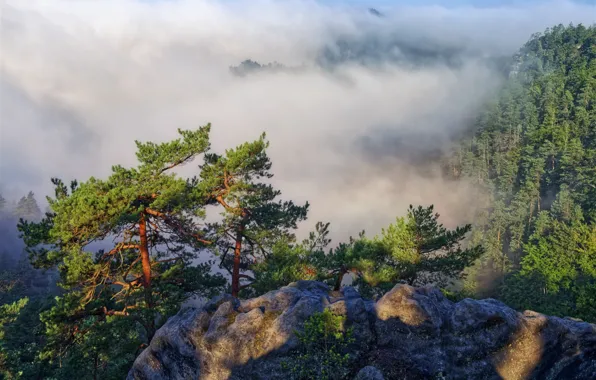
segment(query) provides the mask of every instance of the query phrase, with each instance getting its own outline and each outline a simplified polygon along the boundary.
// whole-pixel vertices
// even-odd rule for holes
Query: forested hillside
[[[211,150],[211,124],[192,130],[179,130],[179,138],[165,142],[136,141],[137,166],[127,167],[115,165],[107,178],[51,179],[55,192],[48,200],[49,210],[43,217],[31,192],[13,206],[5,219],[17,227],[26,248],[29,262],[23,262],[23,245],[2,256],[6,269],[0,276],[0,378],[13,379],[124,379],[135,357],[145,349],[158,329],[190,298],[228,293],[237,298],[256,296],[298,280],[319,280],[338,291],[349,274],[362,296],[377,298],[397,283],[437,286],[452,298],[494,296],[516,307],[596,322],[596,79],[596,27],[558,26],[532,37],[513,59],[509,78],[491,103],[481,110],[469,133],[442,162],[447,177],[477,185],[479,197],[469,203],[479,210],[473,223],[448,229],[432,205],[413,206],[374,237],[363,233],[333,246],[328,237],[332,225],[320,221],[305,241],[296,240],[297,224],[307,218],[310,205],[281,199],[281,191],[270,184],[273,164],[267,154],[269,143],[263,133],[257,139],[220,152]],[[34,285],[22,281],[45,270],[60,287],[32,293]],[[253,70],[284,69],[279,64],[265,66],[246,60],[235,73],[241,76]],[[175,170],[194,161],[199,162],[191,179],[179,176]],[[220,215],[219,220],[208,219],[207,214]],[[0,206],[7,207],[7,202],[0,196]]]
[[[534,35],[515,57],[509,80],[498,98],[479,116],[474,136],[462,143],[446,166],[451,177],[470,179],[486,190],[487,198],[482,200],[483,211],[476,217],[473,241],[482,243],[486,252],[468,280],[469,291],[480,296],[496,296],[517,307],[561,315],[572,315],[594,321],[596,317],[596,135],[596,27],[558,25],[542,34]]]

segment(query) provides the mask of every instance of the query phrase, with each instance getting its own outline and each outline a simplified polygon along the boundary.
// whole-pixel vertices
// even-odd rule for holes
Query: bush
[[[290,378],[298,380],[307,379],[316,379],[327,380],[342,379],[346,377],[350,370],[348,363],[350,359],[346,349],[348,345],[354,341],[351,328],[346,330],[344,327],[345,317],[333,314],[328,308],[322,312],[313,314],[305,323],[303,332],[295,332],[301,344],[292,357],[282,363],[283,368],[289,372]]]

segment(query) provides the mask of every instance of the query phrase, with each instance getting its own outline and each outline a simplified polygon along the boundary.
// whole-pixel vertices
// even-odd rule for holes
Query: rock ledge
[[[439,290],[431,287],[416,288],[399,284],[376,302],[363,299],[354,288],[346,287],[340,292],[330,292],[325,284],[312,281],[299,281],[256,298],[240,301],[229,296],[215,298],[202,308],[183,309],[158,331],[148,347],[139,355],[128,375],[128,380],[195,379],[213,380],[234,379],[288,379],[281,368],[281,362],[298,343],[294,334],[309,316],[326,308],[346,316],[346,326],[353,326],[356,342],[352,350],[358,369],[354,375],[358,379],[596,379],[596,325],[568,318],[552,317],[529,311],[520,313],[493,299],[479,300],[466,299],[456,303],[447,300]]]

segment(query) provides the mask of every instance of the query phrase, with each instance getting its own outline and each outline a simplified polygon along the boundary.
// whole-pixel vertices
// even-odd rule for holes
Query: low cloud
[[[450,224],[467,221],[475,192],[469,184],[444,182],[434,161],[468,125],[481,103],[499,87],[505,70],[494,59],[512,54],[533,33],[558,23],[594,23],[595,6],[563,2],[491,8],[425,6],[388,8],[378,7],[382,18],[368,12],[366,7],[324,5],[310,1],[112,1],[56,0],[51,2],[6,0],[2,5],[1,30],[0,191],[15,198],[33,189],[37,195],[50,194],[50,177],[57,176],[66,180],[108,175],[112,164],[134,165],[134,139],[160,141],[175,137],[177,128],[194,128],[211,121],[214,150],[221,150],[258,137],[264,130],[268,135],[276,185],[282,189],[284,198],[312,203],[307,229],[318,220],[331,221],[335,241],[365,229],[373,234],[404,212],[408,204],[434,204]],[[247,58],[263,64],[276,61],[302,70],[273,72],[263,71],[240,77],[228,70]]]

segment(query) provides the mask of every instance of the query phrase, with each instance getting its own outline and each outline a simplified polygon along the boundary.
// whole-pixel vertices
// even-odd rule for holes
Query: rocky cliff
[[[520,313],[493,299],[479,300],[466,299],[456,303],[447,300],[439,290],[430,287],[416,288],[405,285],[398,285],[376,302],[363,299],[352,287],[346,287],[342,292],[330,292],[323,283],[302,280],[256,298],[240,301],[228,296],[215,299],[202,308],[185,309],[171,319],[157,332],[150,345],[138,357],[128,375],[128,379],[289,379],[280,365],[298,344],[295,333],[309,316],[326,308],[346,316],[346,325],[353,327],[355,342],[350,350],[354,371],[350,378],[363,379],[596,379],[596,325],[567,318],[552,317],[529,311]]]

